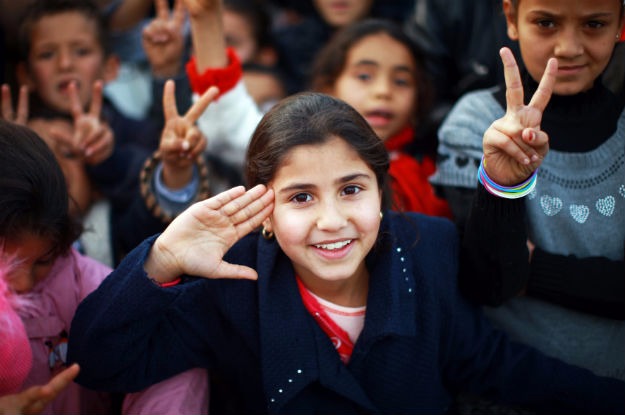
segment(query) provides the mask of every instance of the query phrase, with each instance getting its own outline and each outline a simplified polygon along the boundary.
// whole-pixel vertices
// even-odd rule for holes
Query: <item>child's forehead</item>
[[[31,33],[37,33],[38,31],[47,30],[59,33],[68,33],[76,31],[85,32],[84,35],[89,36],[97,36],[98,27],[98,23],[96,19],[78,11],[62,11],[41,15],[37,20],[33,21]]]

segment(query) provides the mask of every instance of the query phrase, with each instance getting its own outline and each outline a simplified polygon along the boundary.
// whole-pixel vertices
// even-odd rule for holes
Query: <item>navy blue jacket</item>
[[[458,240],[454,225],[445,219],[385,212],[378,242],[366,260],[371,277],[365,324],[348,365],[343,364],[328,337],[309,315],[300,298],[291,263],[274,240],[268,241],[255,232],[241,240],[226,254],[226,261],[255,267],[259,280],[213,280],[190,278],[175,287],[161,288],[149,281],[142,267],[154,238],[148,239],[129,254],[112,274],[78,308],[69,335],[69,359],[82,365],[78,383],[99,390],[128,392],[137,390],[192,367],[204,367],[227,378],[237,394],[240,413],[394,413],[447,413],[453,405],[453,397],[461,391],[516,405],[527,405],[552,412],[604,412],[623,413],[625,383],[612,379],[595,377],[589,371],[564,364],[525,346],[509,342],[503,333],[494,330],[478,310],[461,298],[456,286]]]

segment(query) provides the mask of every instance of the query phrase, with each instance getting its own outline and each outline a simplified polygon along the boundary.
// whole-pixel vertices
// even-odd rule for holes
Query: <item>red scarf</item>
[[[398,134],[390,138],[384,143],[390,155],[390,162],[389,175],[391,179],[390,185],[393,193],[394,208],[401,211],[419,212],[433,216],[452,217],[451,211],[446,201],[438,197],[429,181],[429,177],[435,172],[436,166],[433,159],[425,155],[419,160],[405,153],[401,149],[413,139],[415,131],[408,126]]]
[[[296,279],[301,297],[306,308],[311,315],[317,322],[324,332],[328,335],[344,364],[348,363],[352,353],[354,346],[347,333],[342,328],[338,326],[334,320],[330,318],[319,303],[303,284],[300,278],[296,276]]]

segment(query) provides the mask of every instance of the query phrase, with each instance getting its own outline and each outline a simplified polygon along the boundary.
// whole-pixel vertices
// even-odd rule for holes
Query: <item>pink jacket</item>
[[[21,389],[26,389],[31,386],[45,384],[57,373],[64,368],[70,324],[79,303],[100,284],[111,271],[109,267],[81,254],[73,248],[68,255],[59,257],[55,262],[48,276],[34,287],[32,291],[21,296],[27,300],[18,312],[23,322],[30,341],[33,359],[32,368]],[[87,390],[73,383],[43,410],[42,414],[91,414],[108,413],[110,408],[110,400],[107,394]]]

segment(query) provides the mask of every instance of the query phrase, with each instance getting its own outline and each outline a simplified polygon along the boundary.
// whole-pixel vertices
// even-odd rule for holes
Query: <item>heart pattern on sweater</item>
[[[608,196],[602,199],[598,199],[595,206],[596,206],[597,211],[605,216],[612,216],[615,206],[615,198],[612,196]]]
[[[548,195],[543,195],[540,199],[540,203],[543,210],[546,215],[550,216],[554,216],[563,208],[563,203],[561,199],[557,197],[552,197]]]
[[[590,210],[587,206],[583,205],[578,205],[572,204],[574,205],[570,205],[569,209],[570,213],[574,220],[581,224],[583,224],[588,218],[590,211]]]

